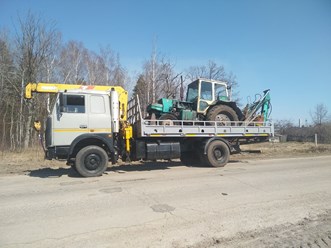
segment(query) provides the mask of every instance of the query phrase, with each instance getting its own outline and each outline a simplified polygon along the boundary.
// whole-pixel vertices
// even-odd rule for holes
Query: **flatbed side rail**
[[[167,122],[160,120],[141,120],[140,126],[141,130],[139,133],[140,137],[151,137],[155,136],[166,137],[211,137],[215,136],[226,137],[250,138],[266,136],[273,137],[274,135],[274,127],[272,122],[252,122],[248,124],[250,125],[245,125],[245,122],[228,122],[206,121],[175,121]]]

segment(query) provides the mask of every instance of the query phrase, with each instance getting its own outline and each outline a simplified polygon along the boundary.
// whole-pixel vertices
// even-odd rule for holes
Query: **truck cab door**
[[[98,94],[91,94],[87,96],[89,99],[89,112],[88,116],[89,128],[89,132],[92,133],[111,133],[111,118],[109,104],[109,97],[108,95]]]
[[[75,138],[82,134],[87,133],[89,129],[88,123],[87,104],[87,98],[85,94],[70,94],[60,93],[55,108],[53,112],[53,146],[69,146]]]

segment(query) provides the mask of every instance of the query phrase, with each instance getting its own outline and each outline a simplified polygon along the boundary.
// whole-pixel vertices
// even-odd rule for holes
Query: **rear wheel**
[[[222,125],[230,125],[230,123],[228,122],[239,121],[238,116],[235,111],[235,110],[230,107],[231,106],[223,105],[216,105],[210,109],[206,116],[206,119],[209,121],[218,121],[222,123]]]
[[[206,155],[204,155],[204,161],[206,161],[210,166],[217,167],[224,167],[227,163],[229,159],[230,153],[229,147],[223,141],[219,140],[213,140],[208,146],[206,151]]]
[[[108,156],[105,150],[98,146],[88,146],[81,149],[76,156],[75,167],[78,173],[84,177],[94,177],[102,175],[107,168],[108,164]]]

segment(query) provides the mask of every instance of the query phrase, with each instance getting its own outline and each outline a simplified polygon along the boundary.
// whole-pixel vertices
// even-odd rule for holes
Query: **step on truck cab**
[[[44,142],[45,158],[50,159],[65,160],[70,165],[83,177],[101,176],[108,167],[108,163],[116,164],[119,159],[126,161],[166,159],[180,159],[184,165],[203,165],[217,167],[223,167],[228,161],[230,155],[240,151],[239,146],[240,142],[245,141],[258,142],[267,140],[274,135],[274,129],[272,123],[267,120],[260,122],[251,121],[247,122],[243,121],[227,122],[212,121],[174,120],[170,123],[159,120],[147,120],[142,116],[138,97],[127,102],[127,93],[122,87],[111,87],[100,90],[82,88],[64,89],[64,87],[57,91],[56,101],[45,123]],[[42,130],[37,126],[41,123],[36,122],[37,129]]]

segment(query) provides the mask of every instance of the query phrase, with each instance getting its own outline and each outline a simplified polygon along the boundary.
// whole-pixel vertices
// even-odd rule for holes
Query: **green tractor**
[[[151,119],[166,120],[191,120],[214,121],[228,122],[231,121],[241,121],[245,119],[244,115],[235,102],[231,101],[230,97],[231,93],[231,88],[224,82],[213,80],[199,78],[188,85],[186,97],[186,101],[181,101],[173,99],[161,98],[158,102],[148,106],[147,111]]]

